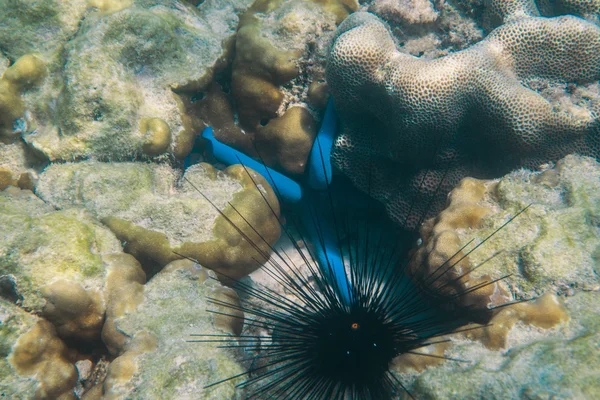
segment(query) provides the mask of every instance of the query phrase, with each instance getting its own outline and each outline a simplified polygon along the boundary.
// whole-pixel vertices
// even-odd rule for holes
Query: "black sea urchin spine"
[[[263,251],[265,243],[251,243],[257,252],[268,261],[262,269],[271,279],[285,289],[285,295],[270,288],[238,280],[235,287],[242,296],[242,305],[211,299],[212,303],[220,308],[211,312],[229,314],[222,308],[245,312],[246,317],[244,334],[239,337],[224,335],[194,335],[202,338],[190,341],[218,343],[221,347],[237,348],[254,354],[244,361],[253,363],[244,374],[228,377],[207,387],[214,386],[226,381],[244,379],[237,386],[246,390],[247,398],[316,399],[365,399],[382,400],[394,398],[407,388],[390,370],[391,360],[402,354],[419,354],[425,357],[440,357],[417,352],[420,347],[447,341],[439,337],[455,332],[472,320],[472,310],[458,306],[457,299],[494,282],[486,282],[457,293],[445,293],[444,285],[436,284],[455,264],[445,263],[432,273],[418,277],[408,272],[409,257],[395,243],[389,230],[382,229],[370,200],[362,211],[350,205],[347,194],[335,202],[334,190],[329,190],[319,202],[314,198],[304,215],[290,218],[287,224],[280,224],[291,245],[290,249],[272,247],[271,257]],[[349,301],[341,296],[337,281],[331,279],[328,266],[318,265],[316,254],[318,250],[327,253],[324,234],[327,225],[334,226],[338,252],[347,268],[351,294]],[[309,224],[318,238],[314,244],[308,242],[303,225]],[[246,240],[251,241],[240,227],[234,227]],[[485,243],[495,232],[478,245]],[[461,280],[466,274],[454,279]]]

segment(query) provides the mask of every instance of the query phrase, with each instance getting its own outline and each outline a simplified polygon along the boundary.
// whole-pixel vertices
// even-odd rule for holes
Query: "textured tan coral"
[[[23,116],[25,109],[23,101],[21,98],[21,92],[31,87],[39,84],[47,74],[46,66],[42,60],[33,55],[24,55],[18,59],[15,63],[4,72],[0,78],[0,140],[13,134],[13,124],[16,119]]]
[[[444,192],[464,176],[492,176],[520,167],[532,167],[576,151],[591,155],[600,155],[600,133],[596,116],[600,105],[592,99],[576,110],[554,104],[523,84],[530,79],[565,82],[592,82],[600,79],[600,27],[572,15],[550,18],[529,17],[511,20],[493,31],[486,39],[467,49],[433,60],[418,58],[399,52],[387,26],[372,14],[354,13],[339,26],[329,57],[327,79],[342,121],[342,130],[335,144],[333,155],[334,163],[361,188],[366,189],[368,176],[374,176],[369,193],[386,204],[389,213],[399,223],[413,228],[434,198],[432,209],[442,206]],[[372,175],[368,173],[371,156],[375,160]],[[445,175],[445,180],[437,195],[435,190]]]
[[[141,332],[130,339],[126,351],[121,355],[111,362],[107,371],[107,375],[103,387],[103,399],[118,399],[122,398],[118,393],[119,386],[128,383],[133,377],[137,370],[138,366],[136,358],[145,353],[155,351],[157,346],[157,341],[154,336],[147,332]]]
[[[21,306],[47,318],[54,324],[62,337],[75,337],[81,339],[96,339],[103,322],[105,305],[102,297],[103,275],[102,255],[118,251],[120,247],[114,236],[86,213],[79,210],[56,211],[28,191],[9,188],[0,193],[0,223],[6,231],[0,239],[0,274],[13,277]]]
[[[594,221],[600,212],[600,165],[593,159],[577,156],[568,156],[558,162],[554,169],[547,168],[543,172],[517,171],[497,180],[484,181],[466,178],[449,194],[447,208],[436,217],[425,222],[421,229],[422,243],[415,253],[409,268],[416,278],[422,278],[440,271],[449,271],[436,281],[436,285],[451,293],[460,292],[481,282],[503,278],[501,281],[465,296],[464,302],[481,309],[502,304],[513,299],[532,299],[547,293],[571,295],[578,290],[596,290],[599,286],[597,270],[600,241]]]
[[[142,146],[144,153],[150,156],[157,156],[167,151],[171,143],[172,136],[168,124],[163,120],[159,118],[144,118],[140,120],[140,130],[144,136],[145,140]]]
[[[187,256],[196,259],[205,266],[235,278],[242,277],[259,267],[264,257],[228,222],[227,217],[267,255],[279,236],[279,203],[273,191],[263,177],[248,169],[250,177],[241,165],[231,166],[222,172],[207,164],[194,165],[186,170],[184,175],[166,165],[149,164],[80,162],[75,164],[52,165],[41,175],[36,192],[55,207],[66,208],[76,206],[88,209],[107,225],[124,244],[125,250],[140,260],[149,278],[171,261]],[[271,208],[264,202],[269,201]]]
[[[50,320],[56,326],[59,333],[62,337],[76,337],[89,340],[96,339],[104,321],[105,305],[101,290],[86,290],[81,283],[65,279],[57,279],[41,288],[41,293],[45,301],[45,304],[42,310],[44,316]]]
[[[68,361],[67,347],[56,335],[56,331],[51,323],[40,319],[28,332],[20,336],[9,357],[9,361],[20,375],[35,376],[39,383],[35,395],[35,399],[54,399],[61,400],[76,399],[73,390],[77,377],[77,373],[73,364]]]
[[[335,0],[294,1],[286,0],[262,0],[256,2],[240,19],[235,45],[235,56],[232,63],[231,98],[213,87],[208,91],[205,99],[200,102],[201,114],[205,123],[212,126],[218,139],[251,155],[257,155],[251,140],[256,137],[256,148],[266,164],[280,168],[292,174],[302,174],[316,131],[317,124],[315,117],[324,105],[322,93],[325,87],[322,68],[326,38],[333,33],[336,24],[357,8],[358,4],[353,0],[340,1]],[[306,88],[312,84],[311,97]],[[315,94],[320,91],[321,97]]]
[[[267,165],[278,165],[286,171],[297,174],[302,173],[304,171],[314,138],[317,132],[317,125],[315,120],[306,108],[297,106],[289,107],[281,117],[273,119],[266,125],[258,128],[255,142],[260,154]],[[265,152],[266,148],[271,151]]]
[[[14,282],[14,292],[21,306],[42,316],[54,325],[54,329],[60,337],[85,341],[97,341],[100,337],[100,333],[109,329],[118,310],[127,309],[135,299],[136,288],[146,280],[138,262],[132,256],[121,253],[121,245],[110,231],[87,213],[79,209],[56,211],[28,191],[10,188],[0,193],[0,224],[9,232],[0,239],[0,275],[11,278]]]
[[[117,354],[123,347],[128,338],[115,327],[115,320],[134,310],[141,303],[143,296],[143,286],[147,278],[140,265],[135,258],[127,254],[116,254],[105,257],[107,273],[106,279],[105,294],[107,301],[106,316],[101,335],[102,340],[112,354]]]
[[[117,217],[107,217],[102,220],[120,239],[126,242],[126,250],[137,257],[154,261],[162,266],[183,256],[192,258],[228,278],[239,279],[260,267],[265,260],[264,255],[270,254],[270,246],[276,242],[280,235],[279,214],[279,204],[276,196],[264,178],[255,172],[240,165],[233,165],[224,170],[225,174],[241,184],[242,190],[236,193],[228,204],[216,218],[212,230],[214,239],[202,242],[188,241],[173,246],[164,233],[142,227]],[[200,166],[204,169],[216,176],[217,171],[207,163]],[[191,186],[187,190],[196,191]],[[256,251],[254,244],[261,250]],[[270,207],[265,202],[266,198]]]
[[[491,319],[489,325],[473,330],[466,332],[465,336],[469,338],[481,341],[488,348],[494,350],[498,350],[506,347],[508,335],[517,322],[521,322],[541,328],[548,329],[565,322],[569,321],[569,315],[561,300],[556,296],[550,293],[546,293],[532,302],[519,303],[502,309]]]
[[[419,354],[403,354],[393,359],[391,367],[395,372],[408,372],[412,370],[421,372],[429,367],[443,364],[446,360],[444,358],[444,354],[450,347],[450,343],[446,342],[444,343],[438,343],[419,348],[414,352]],[[445,337],[440,337],[439,340],[445,340]]]
[[[469,275],[475,266],[471,262],[467,254],[474,246],[469,247],[463,251],[464,244],[456,233],[458,229],[466,229],[477,227],[485,216],[490,213],[490,209],[479,204],[486,193],[487,188],[484,182],[470,178],[466,178],[449,194],[448,201],[449,206],[436,217],[425,222],[420,231],[423,243],[416,251],[408,267],[411,274],[416,280],[422,280],[429,276],[439,276],[435,284],[435,288],[443,288],[444,293],[450,295],[464,292],[470,287],[492,280],[490,276],[485,274],[474,276]],[[461,297],[461,304],[483,310],[506,303],[513,299],[500,283],[494,283]]]

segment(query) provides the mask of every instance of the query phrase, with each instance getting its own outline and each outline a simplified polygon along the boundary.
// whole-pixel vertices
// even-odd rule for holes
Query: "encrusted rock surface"
[[[203,265],[234,279],[244,276],[260,266],[257,260],[263,259],[280,235],[278,200],[270,187],[262,177],[250,170],[245,170],[241,165],[231,166],[221,173],[206,163],[188,168],[182,180],[179,173],[166,165],[123,163],[80,162],[71,164],[55,164],[46,169],[40,177],[37,191],[42,198],[60,209],[76,206],[87,208],[106,224],[125,245],[125,250],[141,260],[151,275],[168,263],[185,256],[198,260]],[[231,222],[261,248],[262,255],[235,229]],[[264,202],[269,201],[270,207]]]
[[[236,318],[212,315],[205,310],[212,307],[207,301],[208,297],[236,304],[237,296],[233,290],[220,285],[213,273],[188,260],[174,261],[145,285],[140,305],[116,320],[116,327],[127,339],[119,349],[120,356],[111,363],[103,387],[104,399],[143,399],[156,398],[167,399],[196,398],[220,400],[242,398],[242,391],[236,390],[234,380],[205,390],[204,386],[243,372],[242,366],[232,359],[231,353],[208,343],[190,343],[193,334],[240,334],[240,320]]]
[[[598,353],[598,342],[600,338],[600,292],[580,292],[564,301],[571,320],[549,330],[519,323],[509,334],[506,348],[500,351],[487,349],[481,343],[458,340],[445,355],[469,361],[466,363],[447,361],[440,366],[429,368],[418,375],[407,373],[405,377],[409,383],[408,388],[415,397],[422,399],[454,398],[459,397],[463,399],[550,398],[592,399],[600,396],[600,367]]]
[[[57,211],[28,191],[10,188],[0,192],[0,219],[4,233],[0,238],[0,273],[5,281],[11,283],[4,288],[7,296],[26,309],[43,316],[55,325],[60,336],[88,340],[98,338],[103,324],[106,301],[104,294],[106,279],[106,256],[121,253],[121,245],[112,233],[84,210],[73,209]]]

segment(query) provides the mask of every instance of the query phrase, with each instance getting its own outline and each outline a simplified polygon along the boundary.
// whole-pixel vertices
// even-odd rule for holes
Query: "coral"
[[[190,150],[196,131],[196,124],[180,97],[182,93],[194,93],[205,88],[212,81],[215,70],[221,68],[230,49],[227,43],[235,32],[238,16],[249,4],[251,0],[221,1],[206,1],[199,9],[184,1],[170,0],[139,0],[129,7],[130,2],[94,1],[84,19],[71,15],[81,26],[67,38],[61,30],[45,32],[56,45],[44,55],[52,62],[47,81],[34,96],[26,97],[24,104],[29,112],[24,140],[51,160],[72,160],[91,156],[102,159],[119,160],[135,157],[146,158],[156,157],[166,159],[170,154],[183,159]],[[59,21],[62,5],[53,7],[47,2]],[[13,13],[18,6],[9,3],[9,13]],[[40,41],[41,32],[35,30],[32,34]],[[23,10],[24,18],[34,11]],[[79,5],[79,0],[70,1]]]
[[[50,323],[42,319],[27,313],[18,307],[0,298],[0,347],[2,355],[0,359],[0,393],[7,398],[57,399],[62,400],[75,399],[73,388],[77,379],[77,373],[74,366],[70,360],[66,346],[56,335],[56,331]]]
[[[366,190],[371,175],[370,193],[385,204],[389,214],[401,225],[414,228],[426,211],[439,209],[448,190],[464,176],[487,177],[499,176],[515,168],[536,166],[574,152],[595,156],[600,155],[600,136],[597,115],[599,103],[592,90],[577,104],[562,100],[554,101],[527,87],[528,82],[540,85],[544,82],[576,82],[580,89],[600,78],[600,27],[572,15],[553,18],[526,17],[509,21],[493,31],[482,41],[464,50],[433,60],[416,58],[399,52],[387,26],[375,16],[364,13],[354,13],[338,29],[328,58],[327,78],[341,121],[341,132],[335,143],[332,157],[335,165],[360,188]],[[368,166],[371,159],[376,160],[370,172]]]
[[[232,63],[231,88],[231,98],[214,86],[200,103],[202,119],[215,130],[215,138],[248,154],[255,155],[257,150],[266,164],[292,174],[301,174],[304,170],[316,131],[317,122],[315,118],[325,103],[324,98],[323,65],[325,45],[339,21],[358,8],[356,1],[325,0],[314,1],[266,0],[257,2],[241,17],[235,44],[235,56]],[[256,151],[251,142],[251,138],[255,139]],[[234,118],[239,122],[235,125]]]
[[[597,344],[600,339],[599,301],[600,292],[581,292],[564,300],[566,309],[571,318],[568,323],[564,323],[550,330],[544,330],[531,325],[517,323],[508,336],[506,349],[500,351],[488,349],[475,342],[467,341],[457,341],[446,356],[469,360],[469,363],[447,362],[440,366],[434,366],[417,375],[413,373],[414,381],[407,385],[414,397],[424,399],[451,398],[459,397],[466,400],[486,398],[573,398],[588,399],[597,398],[600,394],[600,369]]]
[[[600,11],[600,1],[596,0],[495,0],[488,0],[486,6],[484,17],[484,23],[493,28],[509,20],[530,16],[554,16],[564,14],[571,14],[584,17],[597,22]]]
[[[34,55],[24,55],[18,59],[15,63],[4,72],[2,78],[21,89],[27,88],[40,83],[46,75],[47,71],[44,62]]]
[[[183,179],[167,165],[119,163],[81,162],[73,164],[56,164],[49,167],[41,174],[36,192],[48,202],[60,208],[81,206],[91,211],[107,225],[125,245],[125,249],[141,261],[148,274],[152,275],[166,264],[184,255],[198,260],[202,265],[234,278],[239,278],[258,268],[263,257],[232,227],[227,218],[234,222],[264,252],[269,253],[271,245],[279,238],[280,228],[278,220],[279,204],[275,195],[264,178],[250,170],[252,180],[241,165],[231,166],[222,173],[205,163],[188,168]],[[215,206],[209,204],[203,196],[207,196]],[[266,205],[263,196],[269,201],[270,207]]]
[[[40,314],[55,324],[61,336],[66,337],[92,338],[98,336],[104,317],[104,304],[101,294],[104,271],[102,261],[102,254],[121,251],[119,243],[109,231],[95,222],[84,212],[71,210],[56,212],[49,206],[29,192],[13,188],[0,192],[0,222],[6,231],[0,242],[0,270],[2,275],[12,276],[15,281],[15,293],[22,307]]]
[[[459,186],[450,193],[448,207],[435,218],[426,222],[421,229],[422,244],[414,256],[413,271],[425,267],[423,273],[431,273],[448,260],[447,266],[456,262],[518,212],[530,204],[526,211],[513,220],[483,245],[460,261],[449,275],[456,278],[472,270],[459,282],[440,280],[439,285],[457,285],[461,288],[476,285],[481,279],[508,276],[495,286],[474,292],[470,302],[478,306],[497,305],[513,298],[530,298],[549,292],[567,295],[583,289],[594,289],[600,287],[600,238],[594,225],[600,216],[600,164],[593,159],[577,156],[566,156],[554,168],[539,172],[521,170],[510,174],[499,180],[483,181],[464,179]]]
[[[448,206],[434,219],[426,221],[421,228],[420,233],[422,244],[411,259],[409,266],[412,276],[416,279],[422,279],[440,269],[452,268],[437,280],[435,285],[449,295],[463,292],[468,288],[484,282],[488,282],[494,280],[491,276],[477,272],[467,274],[478,264],[473,264],[467,256],[470,247],[461,252],[462,244],[457,232],[479,226],[481,219],[491,212],[488,208],[478,204],[485,194],[485,187],[481,182],[471,178],[465,178],[450,193],[448,197]],[[497,282],[474,292],[467,296],[462,297],[463,305],[485,309],[489,306],[497,306],[512,300],[507,290]]]
[[[520,322],[524,324],[531,325],[541,328],[546,329],[552,328],[569,320],[570,316],[561,300],[551,293],[546,293],[535,300],[531,302],[520,303],[503,308],[491,319],[489,324],[473,330],[466,332],[466,337],[479,340],[487,349],[496,350],[506,348],[509,334],[516,324]]]
[[[128,338],[125,334],[117,329],[115,321],[126,314],[135,310],[142,301],[143,297],[143,286],[146,281],[146,277],[140,265],[135,258],[127,254],[114,254],[105,257],[107,273],[105,291],[107,303],[105,320],[101,334],[102,340],[112,354],[116,354],[123,348],[124,344]]]
[[[5,189],[8,185],[17,186],[23,189],[33,190],[37,177],[37,173],[34,167],[36,163],[36,157],[30,152],[25,144],[19,140],[8,140],[11,142],[0,144],[0,190]]]
[[[501,388],[493,385],[494,393],[485,393],[492,398],[498,393],[520,393],[522,385],[538,389],[534,380],[541,376],[532,371],[530,383],[523,383],[522,374],[509,365],[518,365],[521,355],[515,351],[533,352],[534,359],[527,362],[545,365],[540,359],[549,358],[553,369],[562,364],[562,357],[554,352],[559,348],[574,349],[581,345],[589,347],[590,342],[576,338],[588,335],[576,332],[583,317],[581,308],[572,313],[573,305],[587,295],[580,292],[600,289],[598,273],[600,266],[600,238],[594,225],[600,214],[600,164],[592,159],[579,156],[569,156],[542,172],[516,171],[498,180],[484,181],[465,177],[449,195],[447,207],[436,217],[425,222],[421,229],[421,244],[412,257],[411,270],[413,274],[430,274],[453,265],[452,270],[437,280],[436,286],[451,294],[474,287],[481,282],[502,278],[500,282],[472,292],[464,302],[475,310],[501,305],[514,299],[536,299],[497,309],[487,325],[474,325],[462,334],[468,342],[451,346],[435,344],[420,351],[428,354],[472,360],[491,359],[488,365],[509,366],[500,368],[476,367],[474,371],[478,378],[471,377],[459,367],[440,363],[429,357],[401,356],[393,362],[398,372],[423,371],[430,367],[424,375],[418,378],[412,393],[427,399],[432,392],[444,398],[445,389],[439,374],[449,373],[454,379],[469,380],[470,390],[459,389],[462,398],[477,398],[484,386],[497,380],[505,383],[507,392],[497,392]],[[554,382],[552,391],[584,390],[585,383],[576,379],[571,386]],[[487,240],[482,242],[528,204],[527,209]],[[598,313],[592,308],[584,311],[587,319]],[[541,350],[550,338],[554,344]],[[591,334],[598,335],[598,322],[595,329]],[[477,349],[477,343],[483,345],[486,350]],[[458,390],[452,386],[447,390]]]
[[[44,62],[34,55],[24,55],[17,60],[13,65],[6,69],[0,78],[0,141],[6,141],[6,137],[10,138],[12,136],[21,133],[17,123],[17,119],[22,118],[25,111],[25,107],[21,96],[21,92],[38,84],[42,81],[47,72]]]
[[[145,285],[140,305],[126,313],[116,320],[116,329],[129,338],[120,349],[121,355],[110,364],[103,389],[105,399],[129,398],[133,399],[166,398],[240,399],[242,393],[235,388],[233,381],[208,390],[202,387],[219,380],[223,376],[231,376],[243,372],[241,366],[231,359],[231,355],[225,350],[198,343],[189,343],[185,339],[193,339],[190,335],[200,333],[220,334],[224,333],[239,334],[243,317],[241,313],[234,318],[223,315],[215,317],[204,311],[208,307],[218,307],[207,303],[207,297],[233,304],[239,303],[236,293],[231,289],[220,285],[216,280],[213,273],[188,260],[172,262]]]
[[[27,191],[10,188],[0,193],[0,222],[7,231],[0,241],[0,274],[11,281],[11,296],[24,308],[42,316],[52,323],[60,337],[91,341],[99,338],[104,324],[111,324],[111,310],[126,308],[133,293],[130,280],[140,281],[135,274],[111,273],[117,264],[119,270],[129,269],[143,275],[140,265],[133,257],[122,254],[121,245],[112,233],[82,209],[71,209],[57,211]],[[118,287],[127,288],[126,295],[110,296]]]
[[[157,118],[150,118],[140,120],[140,132],[145,135],[145,140],[142,146],[144,153],[151,156],[156,156],[167,151],[171,143],[172,136],[168,124],[161,119]]]

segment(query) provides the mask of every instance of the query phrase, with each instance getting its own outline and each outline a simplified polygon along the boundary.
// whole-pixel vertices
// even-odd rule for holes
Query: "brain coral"
[[[525,16],[553,16],[561,14],[571,14],[581,16],[597,22],[600,11],[600,1],[596,0],[486,0],[486,6],[484,18],[484,22],[490,26],[496,26],[507,20],[519,18]]]
[[[384,22],[369,13],[354,13],[339,26],[329,53],[326,77],[340,115],[342,128],[334,146],[333,157],[335,165],[365,191],[368,185],[373,196],[384,203],[390,215],[402,225],[412,229],[426,210],[433,212],[442,205],[448,190],[464,176],[488,177],[499,176],[517,167],[531,168],[573,152],[594,156],[600,155],[600,136],[597,115],[600,104],[596,99],[594,84],[600,77],[600,27],[574,15],[549,18],[526,16],[512,19],[491,32],[484,40],[464,50],[434,60],[414,57],[398,51],[394,38]],[[570,85],[571,97],[558,99],[548,87],[555,84]]]

